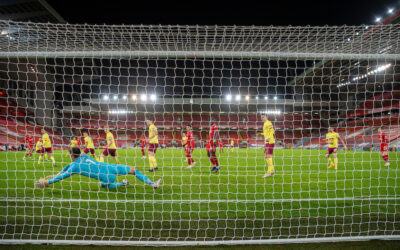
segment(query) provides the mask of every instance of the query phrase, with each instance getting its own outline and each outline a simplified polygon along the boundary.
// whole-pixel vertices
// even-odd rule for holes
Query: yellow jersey
[[[328,143],[328,147],[331,148],[337,148],[338,146],[338,142],[339,134],[335,132],[329,132],[328,134],[327,132],[326,139]]]
[[[107,143],[108,145],[111,140],[111,143],[108,148],[111,149],[116,149],[116,145],[115,143],[113,134],[110,132],[108,132],[106,137]]]
[[[48,134],[46,133],[45,132],[42,136],[43,146],[45,148],[51,148],[52,145],[51,144],[50,138]]]
[[[35,147],[36,151],[37,151],[41,150],[43,145],[40,141],[37,141],[36,144],[36,149]]]
[[[265,143],[272,144],[276,143],[275,142],[274,133],[274,129],[272,124],[271,121],[265,121],[263,127],[263,133],[265,141]],[[267,139],[269,139],[269,140],[267,143]]]
[[[78,147],[78,143],[77,140],[71,140],[70,146],[72,147],[70,148]]]
[[[91,137],[88,136],[84,138],[85,143],[86,147],[86,148],[93,149],[94,149],[94,145]]]
[[[182,139],[184,145],[186,145],[187,141],[187,137],[185,136],[183,136]]]
[[[231,140],[231,146],[234,146],[234,142],[235,141]]]
[[[148,141],[150,142],[148,143],[153,144],[158,144],[158,135],[155,133],[157,133],[157,129],[154,124],[153,124],[149,126],[149,137],[150,139],[153,135],[154,137]]]

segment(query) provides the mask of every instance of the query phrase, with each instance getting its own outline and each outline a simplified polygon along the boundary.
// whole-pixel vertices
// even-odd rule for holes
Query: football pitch
[[[160,189],[155,190],[139,181],[133,176],[118,176],[120,182],[125,178],[131,182],[130,186],[113,189],[100,188],[98,181],[77,175],[59,182],[44,190],[33,189],[34,180],[56,173],[71,161],[65,156],[65,151],[55,151],[57,167],[48,162],[39,165],[33,160],[22,161],[24,152],[0,152],[0,239],[90,240],[245,240],[353,236],[400,235],[400,153],[389,152],[391,166],[386,168],[378,152],[338,151],[339,170],[329,169],[324,150],[276,149],[274,153],[275,176],[263,179],[266,169],[262,149],[226,149],[218,155],[222,170],[216,174],[210,172],[211,166],[204,149],[196,149],[193,156],[198,165],[190,170],[185,169],[187,165],[182,149],[159,149],[156,155],[159,171],[152,173],[147,172],[149,164],[147,159],[142,159],[140,149],[120,149],[116,152],[121,163],[134,166],[154,181],[162,177],[163,183]],[[105,158],[108,162],[113,163],[112,158]]]

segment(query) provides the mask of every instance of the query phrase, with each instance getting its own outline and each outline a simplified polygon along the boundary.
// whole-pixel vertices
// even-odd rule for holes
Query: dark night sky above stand
[[[224,2],[189,1],[183,2],[166,1],[159,3],[151,1],[108,1],[104,4],[99,1],[84,1],[70,0],[66,1],[48,0],[49,4],[69,23],[112,24],[158,24],[223,25],[295,25],[349,25],[372,24],[376,16],[385,14],[388,8],[398,3],[394,0],[371,1],[359,0],[312,1],[308,0],[302,1],[259,1],[240,3],[234,1]]]

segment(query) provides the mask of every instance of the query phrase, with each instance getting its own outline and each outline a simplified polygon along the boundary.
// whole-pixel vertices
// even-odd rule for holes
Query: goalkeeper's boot
[[[334,164],[333,163],[329,165],[328,169],[334,167]]]
[[[155,166],[154,171],[158,171],[159,170],[157,166],[156,168]]]
[[[275,174],[275,170],[273,170],[272,172],[271,170],[271,175],[274,175]]]
[[[387,161],[384,166],[389,167],[390,165],[389,161],[388,163]]]
[[[147,170],[150,172],[154,172],[154,170],[152,169]]]
[[[156,189],[160,187],[162,180],[162,178],[161,178],[156,182],[154,183],[153,188]]]
[[[130,185],[130,182],[125,179],[122,181],[122,185],[125,186]]]
[[[53,163],[53,166],[56,167],[58,165],[55,163]]]
[[[267,178],[272,176],[272,174],[270,173],[266,173],[263,177],[263,178]]]

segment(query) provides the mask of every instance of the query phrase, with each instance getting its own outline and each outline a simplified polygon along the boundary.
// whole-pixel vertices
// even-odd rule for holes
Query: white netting
[[[385,25],[372,28],[364,26],[310,27],[154,26],[127,26],[43,24],[0,21],[0,138],[2,167],[0,173],[0,242],[60,242],[67,239],[71,244],[196,244],[281,242],[331,240],[348,240],[398,237],[400,228],[398,212],[400,208],[398,174],[400,135],[399,112],[400,89],[398,69],[400,25]],[[71,161],[65,151],[75,135],[83,142],[84,131],[92,138],[99,160],[107,142],[104,126],[109,126],[115,140],[118,161],[134,167],[154,181],[163,177],[162,187],[156,190],[131,175],[117,177],[119,184],[126,178],[131,185],[108,189],[99,185],[99,181],[78,175],[50,185],[47,189],[35,189],[35,181],[57,173]],[[42,159],[38,165],[38,153],[23,160],[27,134],[32,135],[35,142],[40,138],[42,128],[49,134],[57,167]],[[274,126],[276,143],[272,158],[276,175],[262,178],[267,171],[261,114],[266,114]],[[152,120],[157,128],[160,146],[155,154],[159,171],[147,172],[152,163],[146,150],[142,156],[141,137],[149,137],[147,119]],[[350,151],[345,151],[339,139],[338,168],[328,168],[326,135],[331,125],[342,138]],[[217,174],[210,171],[215,162],[209,160],[205,150],[212,123],[218,125],[217,154],[220,170]],[[192,156],[196,166],[188,158],[182,146],[187,124],[192,126],[195,147]],[[382,128],[388,140],[390,166],[386,166],[380,152],[377,128]],[[36,181],[36,187],[46,187],[46,181]],[[104,157],[106,162],[115,163],[115,159]]]

